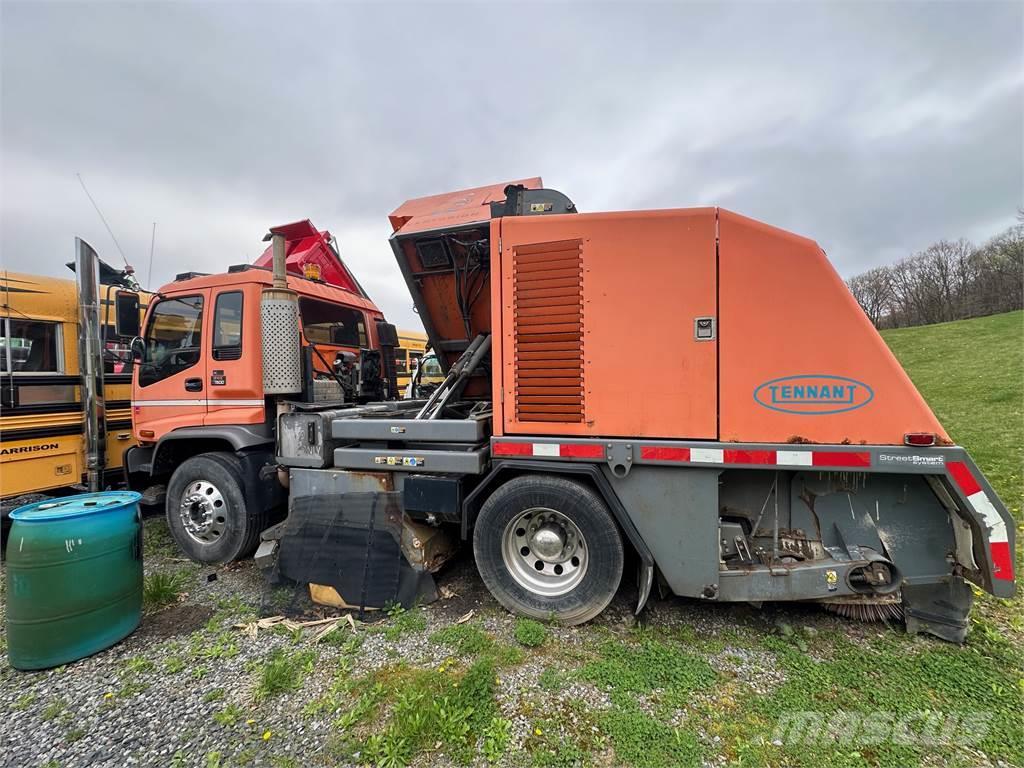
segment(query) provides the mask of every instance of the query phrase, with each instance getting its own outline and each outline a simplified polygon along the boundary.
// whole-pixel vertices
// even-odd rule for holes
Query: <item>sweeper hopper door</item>
[[[562,434],[619,437],[717,438],[717,357],[715,209],[693,209],[684,211],[509,217],[501,219],[501,263],[500,302],[495,302],[494,325],[500,322],[502,343],[502,424],[506,434]]]

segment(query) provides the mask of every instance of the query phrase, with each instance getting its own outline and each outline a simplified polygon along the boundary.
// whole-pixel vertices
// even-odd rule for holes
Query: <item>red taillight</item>
[[[933,433],[906,433],[904,436],[904,443],[909,446],[922,447],[934,446],[936,443],[936,435]]]

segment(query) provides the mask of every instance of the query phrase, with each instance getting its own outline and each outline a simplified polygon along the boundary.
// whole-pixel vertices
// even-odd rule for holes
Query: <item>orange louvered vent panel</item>
[[[513,329],[515,349],[515,407],[518,421],[553,422],[584,422],[582,240],[567,240],[516,246],[513,255]]]

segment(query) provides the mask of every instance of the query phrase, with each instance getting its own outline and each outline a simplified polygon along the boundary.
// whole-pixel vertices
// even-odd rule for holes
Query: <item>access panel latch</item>
[[[707,341],[716,339],[716,322],[714,317],[697,317],[694,321],[694,339],[697,341]]]

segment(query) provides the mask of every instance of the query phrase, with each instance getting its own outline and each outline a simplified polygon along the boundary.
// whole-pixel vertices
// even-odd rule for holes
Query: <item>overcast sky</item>
[[[417,321],[389,249],[387,214],[407,198],[535,175],[569,195],[581,211],[720,205],[819,240],[844,277],[911,253],[940,238],[985,239],[1013,223],[1022,199],[1024,80],[1024,3],[967,3],[529,4],[72,3],[18,2],[0,2],[0,186],[0,265],[7,269],[66,276],[75,234],[84,237],[112,264],[121,259],[74,175],[80,172],[145,285],[155,288],[183,270],[217,271],[258,256],[268,227],[305,217],[338,236],[346,262],[392,321],[406,327]],[[150,232],[156,220],[156,258],[149,276]]]

